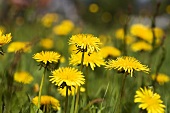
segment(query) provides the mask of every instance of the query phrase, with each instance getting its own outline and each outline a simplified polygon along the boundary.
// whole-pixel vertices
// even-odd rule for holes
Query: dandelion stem
[[[40,107],[41,97],[42,89],[44,81],[46,70],[46,66],[44,69],[43,75],[41,80],[39,93],[38,98],[38,110]]]
[[[118,108],[118,113],[121,113],[121,105],[123,97],[125,84],[126,79],[127,75],[127,73],[125,73],[123,77],[122,84],[120,91],[120,97],[119,95],[120,99],[120,101],[119,99],[117,106],[118,104],[119,110]],[[116,108],[114,111],[116,111],[117,107]]]
[[[79,98],[80,94],[80,88],[78,87],[76,95],[76,100],[74,113],[77,113],[78,109]],[[84,54],[84,50],[82,53],[81,62],[80,70],[81,72],[83,68]]]
[[[66,84],[66,94],[65,107],[65,113],[67,113],[68,101],[68,86]]]

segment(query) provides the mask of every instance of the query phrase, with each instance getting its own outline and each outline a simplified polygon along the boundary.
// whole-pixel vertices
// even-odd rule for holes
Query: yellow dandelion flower
[[[24,71],[18,71],[20,72],[15,72],[14,76],[14,80],[18,82],[20,82],[24,84],[30,84],[33,80],[33,78],[28,72]]]
[[[103,58],[107,58],[108,56],[117,57],[121,55],[121,51],[114,47],[110,46],[104,46],[106,47],[102,47],[100,51],[99,51]]]
[[[165,105],[163,105],[163,101],[160,99],[160,95],[156,93],[152,93],[154,92],[150,90],[152,89],[147,89],[146,86],[143,90],[143,88],[140,88],[140,90],[136,91],[136,93],[134,101],[136,103],[140,103],[139,108],[146,109],[148,113],[164,113],[165,111],[164,112]]]
[[[101,54],[100,56],[100,53],[95,52],[89,55],[88,53],[86,53],[84,54],[84,58],[83,65],[87,66],[91,65],[90,66],[93,71],[96,66],[100,67],[100,65],[105,65],[104,59],[103,58]],[[81,64],[81,60],[82,54],[80,53],[76,53],[78,54],[73,53],[69,59],[69,64],[71,64],[75,66],[76,65]]]
[[[56,35],[67,35],[72,31],[74,27],[74,23],[72,21],[68,20],[66,20],[62,21],[59,25],[54,26],[53,31]]]
[[[10,42],[12,38],[11,33],[7,34],[4,35],[2,31],[0,31],[0,47],[1,47],[6,44]]]
[[[41,46],[46,49],[50,49],[53,48],[54,44],[54,41],[50,38],[44,38],[40,40],[40,46]]]
[[[43,16],[41,21],[44,26],[47,27],[51,27],[53,23],[57,21],[58,19],[58,15],[55,13],[48,13]]]
[[[14,42],[10,43],[10,44],[7,49],[7,52],[16,52],[20,50],[22,50],[24,52],[30,52],[31,51],[31,47],[29,46],[29,42]]]
[[[42,106],[49,107],[50,104],[54,110],[60,110],[60,104],[58,100],[51,96],[46,95],[42,95],[44,96],[41,96],[41,100],[40,105]],[[32,99],[32,103],[36,105],[37,107],[38,105],[38,96],[37,96]]]
[[[158,73],[157,78],[155,74],[152,75],[152,79],[155,80],[155,78],[157,82],[161,85],[162,85],[166,82],[169,82],[170,81],[170,77],[167,75],[162,73]]]
[[[131,49],[135,52],[140,51],[151,51],[152,50],[152,46],[150,44],[143,41],[139,41],[139,42],[134,43],[131,45]]]
[[[53,62],[57,63],[60,58],[61,55],[59,53],[51,51],[42,51],[42,52],[34,54],[33,56],[33,60],[34,59],[38,62],[42,62],[46,64],[48,63],[46,62],[52,63]]]
[[[128,56],[121,56],[123,57],[119,57],[115,60],[109,60],[106,65],[106,68],[111,69],[117,69],[119,71],[124,71],[130,74],[131,74],[131,78],[133,76],[133,72],[134,70],[138,71],[142,71],[147,73],[151,70],[145,65],[142,65],[136,58]]]
[[[84,76],[83,76],[81,71],[78,71],[78,69],[69,67],[62,67],[56,70],[52,71],[52,76],[50,76],[50,81],[56,85],[62,88],[66,87],[64,86],[62,85],[73,86],[80,86],[85,83],[85,81]]]
[[[68,95],[71,95],[72,96],[76,94],[77,92],[78,87],[76,85],[75,87],[71,86],[70,85],[70,89],[68,91]],[[59,93],[63,96],[66,96],[66,88],[65,86],[62,90],[62,88],[58,89]],[[85,92],[85,88],[81,87],[80,88],[80,92]]]
[[[72,44],[75,45],[77,48],[77,50],[86,52],[91,53],[95,52],[93,51],[97,51],[97,53],[100,49],[99,50],[99,45],[101,45],[100,40],[99,38],[95,37],[91,34],[76,34],[78,35],[74,35],[70,38],[69,43],[71,46]]]
[[[140,38],[149,42],[150,43],[151,43],[153,35],[152,32],[149,27],[145,26],[142,24],[135,24],[131,26],[130,30],[131,34]]]

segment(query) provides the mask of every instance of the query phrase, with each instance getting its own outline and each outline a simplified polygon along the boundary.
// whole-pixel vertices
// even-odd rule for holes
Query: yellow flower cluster
[[[157,81],[160,85],[164,85],[163,84],[170,81],[170,77],[167,75],[162,73],[158,73],[157,77],[154,73],[152,76],[152,79]]]

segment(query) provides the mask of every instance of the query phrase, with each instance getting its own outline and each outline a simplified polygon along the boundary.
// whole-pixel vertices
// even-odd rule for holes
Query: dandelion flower
[[[161,73],[158,73],[157,78],[155,74],[152,75],[152,79],[155,80],[155,78],[157,82],[161,85],[162,85],[166,82],[169,82],[170,80],[169,76],[165,74]]]
[[[163,101],[160,99],[160,95],[156,93],[152,93],[154,92],[150,89],[147,89],[146,86],[143,90],[143,88],[140,88],[140,90],[136,91],[135,99],[134,100],[135,103],[140,103],[139,108],[146,109],[148,113],[164,113],[165,111],[164,112],[165,105],[163,105]]]
[[[24,84],[28,84],[32,82],[33,81],[33,77],[27,72],[25,71],[21,71],[19,72],[15,72],[14,76],[14,80],[18,82],[20,82]]]
[[[34,54],[33,56],[33,60],[34,59],[38,62],[44,62],[42,63],[47,64],[47,62],[52,63],[53,62],[57,63],[60,58],[60,54],[56,52],[50,51],[42,51],[42,52]]]
[[[40,105],[42,106],[46,106],[47,108],[50,104],[54,110],[60,110],[60,104],[58,100],[51,96],[45,95],[43,96],[41,96],[41,100]],[[37,96],[32,99],[32,103],[36,105],[37,107],[38,105],[38,96]]]
[[[135,52],[142,51],[151,51],[152,50],[152,46],[150,44],[143,41],[139,41],[139,42],[134,43],[131,45],[131,49]]]
[[[100,51],[99,51],[101,54],[103,58],[107,58],[108,56],[117,57],[121,55],[120,49],[119,51],[117,48],[110,46],[104,46],[106,47],[102,47]]]
[[[72,21],[68,20],[64,20],[58,25],[54,26],[53,31],[56,35],[64,35],[62,36],[67,35],[73,30],[74,26],[74,23]]]
[[[10,42],[12,38],[11,33],[7,34],[4,35],[2,31],[0,31],[0,47],[1,47],[6,44]]]
[[[93,53],[94,51],[98,51],[97,52],[101,49],[99,49],[99,45],[101,45],[100,40],[99,38],[95,37],[91,34],[76,34],[78,35],[74,35],[70,38],[69,43],[71,45],[73,44],[74,45],[78,48],[76,49],[80,51],[80,52],[84,52]]]
[[[48,49],[49,49],[53,48],[54,44],[54,41],[50,38],[45,38],[40,40],[40,44],[43,48]]]
[[[119,71],[124,71],[130,74],[131,74],[131,78],[133,76],[133,72],[134,70],[138,71],[142,71],[148,73],[150,70],[147,66],[140,63],[136,58],[128,56],[122,56],[124,57],[119,57],[115,60],[109,60],[106,65],[106,68],[111,69],[117,69]]]
[[[71,95],[72,96],[76,94],[78,89],[78,87],[76,86],[73,87],[72,85],[70,88],[70,90],[68,90],[68,95]],[[62,88],[64,89],[60,88],[58,89],[59,93],[63,96],[66,96],[66,87]],[[80,92],[85,92],[85,88],[81,87],[80,88]]]
[[[7,49],[7,52],[16,52],[20,50],[23,50],[23,52],[27,52],[31,51],[31,47],[27,45],[30,43],[28,42],[14,42],[10,43],[10,44]]]
[[[96,66],[100,67],[100,65],[105,65],[104,59],[103,58],[100,54],[100,53],[95,52],[89,55],[88,53],[86,53],[84,54],[84,58],[83,65],[88,66],[90,65],[91,68],[93,71]],[[81,60],[82,54],[80,53],[76,53],[78,54],[73,53],[69,59],[69,64],[71,64],[75,66],[76,65],[81,64]]]
[[[62,85],[71,86],[80,86],[85,83],[85,81],[84,76],[83,76],[81,71],[78,71],[78,69],[69,67],[62,67],[56,70],[52,71],[52,76],[50,76],[50,81],[56,85],[63,88],[66,87]]]
[[[131,26],[130,30],[131,34],[142,39],[151,43],[152,39],[152,34],[153,36],[152,32],[149,27],[146,26],[142,24],[135,24]]]
[[[43,16],[41,22],[42,20],[42,24],[46,27],[51,27],[53,23],[57,21],[58,19],[58,15],[55,13],[48,13]]]

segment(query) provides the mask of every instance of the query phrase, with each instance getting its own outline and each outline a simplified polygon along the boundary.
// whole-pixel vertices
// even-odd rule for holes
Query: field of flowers
[[[32,13],[35,9],[32,7],[25,10],[17,6],[13,6],[10,10],[6,18],[1,15],[0,22],[0,113],[170,113],[170,90],[169,86],[170,76],[169,66],[170,48],[170,20],[167,21],[167,25],[163,27],[156,26],[162,24],[155,20],[161,15],[166,15],[170,17],[170,5],[159,2],[152,3],[154,11],[147,15],[137,15],[138,21],[134,23],[133,11],[129,8],[125,11],[120,11],[118,16],[108,12],[102,12],[98,3],[90,3],[84,10],[88,18],[80,14],[81,19],[78,22],[65,17],[61,14],[55,12],[41,13]],[[146,24],[144,18],[148,18],[149,22]],[[24,15],[17,14],[21,10]],[[99,14],[101,20],[99,20]],[[0,6],[2,6],[1,1]]]

